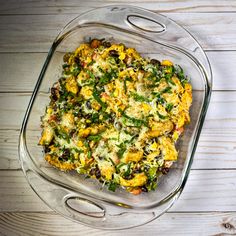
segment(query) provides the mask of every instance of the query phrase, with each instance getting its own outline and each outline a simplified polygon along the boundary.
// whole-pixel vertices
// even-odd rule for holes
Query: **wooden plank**
[[[236,157],[236,110],[231,108],[236,106],[236,92],[213,92],[212,99],[203,129],[199,142],[193,165],[193,169],[235,168],[236,168],[235,155]],[[18,169],[19,167],[17,149],[19,131],[28,102],[29,102],[30,96],[26,94],[5,93],[0,95],[0,136],[0,169]]]
[[[74,13],[69,15],[18,15],[0,16],[0,52],[47,52],[57,34],[64,25],[76,16]],[[235,36],[236,28],[236,13],[188,13],[184,14],[178,13],[166,13],[166,15],[181,24],[193,34],[205,50],[236,50],[236,40]]]
[[[44,62],[46,58],[47,53],[2,53],[0,59],[1,76],[0,79],[0,92],[33,91],[35,85]],[[236,51],[226,51],[218,52],[214,51],[206,52],[212,67],[213,73],[213,90],[236,90],[236,72],[235,67],[236,55]]]
[[[185,188],[182,194],[176,203],[168,212],[187,212],[226,211],[236,211],[236,170],[192,170]],[[17,212],[22,211],[26,212],[43,211],[50,211],[50,209],[40,200],[29,186],[21,171],[0,171],[0,176],[1,180],[0,185],[0,211],[9,212]]]
[[[2,53],[0,57],[0,66],[1,70],[0,85],[0,92],[18,91],[33,91],[35,85],[42,67],[47,55],[46,53],[12,53],[8,54]]]
[[[205,53],[208,57],[212,68],[213,76],[213,90],[235,90],[236,88],[236,69],[234,65],[232,63],[236,61],[236,51],[220,51],[222,52],[216,51],[209,51]]]
[[[167,235],[171,236],[182,235],[232,235],[236,234],[236,213],[211,213],[167,213],[156,220],[146,225],[136,228],[124,231],[130,236],[147,235]],[[54,236],[65,235],[70,236],[85,235],[108,236],[120,236],[122,232],[120,231],[104,231],[90,228],[68,220],[57,214],[51,213],[0,213],[0,235],[8,235],[15,236],[13,235],[36,236],[34,235]]]
[[[50,210],[37,196],[30,187],[23,174],[22,171],[0,171],[1,180],[0,185],[0,202],[1,200],[0,207],[0,212],[3,211],[24,211],[25,208],[26,210],[27,211],[50,211]]]
[[[236,4],[234,0],[217,0],[213,2],[209,0],[195,1],[180,0],[174,1],[174,5],[172,0],[161,1],[151,0],[144,1],[138,0],[132,0],[127,4],[127,0],[108,0],[105,2],[101,0],[95,1],[87,1],[83,0],[78,2],[77,0],[73,0],[65,1],[67,0],[49,1],[44,0],[42,1],[30,1],[26,0],[20,1],[15,0],[5,1],[1,0],[1,5],[0,14],[71,14],[73,13],[78,14],[81,10],[85,10],[89,8],[101,7],[105,5],[111,4],[135,5],[136,6],[146,8],[158,12],[218,12],[216,11],[225,12],[229,12],[236,11]]]
[[[74,15],[52,15],[46,16],[30,15],[28,16],[23,15],[19,16],[0,16],[0,51],[3,52],[48,52],[49,49],[54,39],[59,32],[62,27],[76,16]]]
[[[22,93],[22,94],[3,93],[1,94],[0,92],[0,129],[19,129],[22,123],[24,115],[25,112],[30,99],[30,95]]]
[[[197,148],[192,167],[192,169],[217,169],[232,168],[236,168],[235,155],[236,157],[236,129],[218,129],[216,128],[212,129],[208,129],[206,124],[203,129],[198,143]]]
[[[19,159],[18,158],[18,144],[19,134],[19,130],[0,130],[0,151],[1,149],[0,158],[0,169],[19,169],[20,167]]]

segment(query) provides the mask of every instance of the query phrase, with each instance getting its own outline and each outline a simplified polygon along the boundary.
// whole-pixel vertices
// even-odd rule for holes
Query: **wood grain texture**
[[[6,1],[0,0],[0,105],[0,225],[0,235],[34,235],[106,235],[113,236],[125,234],[130,235],[219,235],[236,235],[236,110],[236,91],[228,91],[236,89],[236,0],[198,0],[189,1],[185,0],[166,0],[162,1],[152,0],[130,0],[129,4],[146,8],[166,15],[181,24],[193,34],[206,51],[212,66],[214,81],[213,89],[218,91],[213,94],[206,120],[198,145],[189,179],[181,197],[169,212],[150,224],[130,230],[116,232],[96,230],[70,221],[55,213],[42,202],[29,186],[22,172],[18,170],[20,166],[18,160],[17,148],[19,131],[26,108],[30,98],[30,93],[34,87],[49,48],[56,35],[65,24],[79,14],[93,8],[110,4],[127,4],[127,0],[87,0],[41,0],[12,0]]]
[[[0,60],[1,75],[0,80],[0,92],[22,92],[28,91],[32,92],[33,90],[44,62],[46,58],[47,53],[1,53]],[[236,90],[236,72],[235,67],[236,55],[236,51],[222,51],[219,56],[219,52],[211,51],[206,52],[212,67],[213,75],[213,90]]]
[[[195,212],[218,211],[227,211],[231,212],[236,211],[236,170],[192,170],[185,188],[182,194],[173,207],[168,212]],[[51,211],[36,195],[30,187],[27,182],[21,171],[0,171],[0,176],[1,180],[0,185],[0,211],[7,212],[38,212]]]
[[[9,93],[0,93],[0,129],[19,129],[21,126],[23,120],[24,114],[28,105],[30,99],[30,95],[22,93],[18,94],[14,93],[15,94]]]
[[[1,149],[0,158],[0,169],[4,170],[5,169],[19,169],[20,167],[20,165],[18,157],[18,144],[19,134],[19,130],[0,130],[0,151]]]
[[[99,7],[110,4],[134,5],[139,7],[143,7],[152,10],[156,12],[217,12],[229,12],[236,11],[236,4],[234,0],[218,0],[214,1],[206,0],[197,1],[195,0],[191,1],[185,0],[164,0],[166,1],[147,0],[143,1],[139,0],[132,0],[128,2],[128,4],[126,0],[106,0],[105,2],[102,0],[95,1],[95,0],[90,1],[80,0],[81,1],[73,0],[65,0],[49,1],[45,0],[41,1],[34,0],[29,2],[28,0],[23,0],[19,1],[15,0],[6,1],[0,0],[1,5],[0,14],[70,14],[74,13],[77,14],[82,11],[91,8]]]
[[[0,16],[0,52],[47,52],[54,39],[62,27],[76,16],[76,14],[71,14],[67,15],[46,15],[42,17],[41,15],[18,15]],[[236,13],[188,13],[184,14],[178,13],[165,13],[165,14],[183,26],[193,34],[205,50],[236,50],[236,40],[235,36],[236,30]]]
[[[0,185],[0,211],[24,211],[24,209],[27,211],[51,211],[37,196],[30,187],[23,174],[22,171],[0,171],[0,176],[1,180]]]
[[[2,53],[0,56],[0,68],[1,72],[0,83],[0,92],[10,92],[14,91],[18,92],[27,91],[33,91],[35,85],[42,67],[48,53],[12,53],[8,54]]]
[[[135,236],[140,236],[145,235],[149,236],[156,235],[168,236],[185,235],[236,235],[236,213],[167,213],[156,220],[144,226],[123,231],[105,231],[93,229],[68,220],[59,215],[52,213],[0,213],[0,235],[10,235],[35,236],[39,235],[46,236],[58,236],[62,235],[73,236],[87,235],[102,236],[119,236],[125,233],[126,235]]]

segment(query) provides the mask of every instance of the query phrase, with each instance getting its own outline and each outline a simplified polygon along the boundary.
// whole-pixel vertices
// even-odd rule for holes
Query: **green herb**
[[[158,84],[154,83],[153,84],[149,84],[145,86],[145,87],[149,89],[149,88],[153,88],[158,87]],[[153,93],[152,92],[152,94],[153,94]]]
[[[157,113],[160,119],[166,119],[168,117],[161,114],[157,111]]]
[[[106,103],[103,102],[100,97],[100,94],[96,88],[97,87],[94,87],[93,92],[92,94],[95,100],[102,106],[102,107],[104,111],[107,107]]]
[[[120,112],[123,117],[127,119],[135,125],[135,126],[140,127],[143,125],[147,127],[148,125],[146,121],[144,120],[138,119],[131,117],[124,113],[125,112],[120,109],[117,110]]]
[[[71,72],[72,75],[76,76],[80,73],[81,69],[80,67],[76,67],[78,68],[74,68]]]
[[[151,181],[149,185],[146,186],[148,190],[148,191],[155,190],[157,187],[157,182]]]
[[[156,178],[157,168],[158,167],[151,167],[148,171],[148,179],[152,181]]]
[[[116,169],[119,173],[121,168],[122,167],[127,164],[123,163],[119,163],[116,167]]]
[[[125,78],[124,80],[124,92],[126,95],[127,91],[127,86],[126,82],[127,82]]]
[[[130,162],[126,165],[127,167],[127,168],[125,172],[123,174],[124,177],[128,177],[131,173],[131,163]]]
[[[63,69],[68,68],[70,66],[68,64],[64,64],[62,65]]]
[[[86,65],[89,66],[90,66],[94,64],[95,62],[93,59],[91,62]]]
[[[124,80],[124,90],[126,95],[127,91],[127,81],[131,81],[129,82],[133,81],[132,78],[128,77],[127,76]]]
[[[114,167],[115,165],[114,161],[110,158],[109,159],[111,162]]]
[[[91,135],[87,137],[88,140],[97,142],[101,140],[102,137],[99,135]]]
[[[92,123],[96,123],[99,122],[99,114],[97,113],[93,113],[91,118],[92,122]]]
[[[90,149],[88,152],[88,158],[90,159],[92,157],[92,153]]]
[[[118,152],[117,153],[118,157],[121,158],[122,158],[125,151],[126,151],[126,147],[125,143],[122,143],[116,146],[120,148]]]
[[[131,136],[132,136],[132,133],[128,132],[127,130],[123,130],[125,134],[127,134]]]
[[[104,70],[99,66],[97,67],[100,72],[103,73],[104,73]]]
[[[163,105],[164,105],[165,101],[166,100],[162,97],[160,96],[162,95],[158,95],[157,98],[157,102]]]
[[[91,78],[94,80],[95,80],[95,76],[94,75],[90,70],[87,69],[85,70],[86,72],[90,77]]]
[[[111,118],[111,114],[105,112],[101,112],[103,118],[101,119],[104,121],[105,121]]]
[[[109,140],[112,140],[117,141],[119,139],[115,138],[109,138]]]
[[[171,74],[172,75],[174,71],[174,67],[172,66],[165,66],[164,68],[164,72],[168,74]]]
[[[175,87],[175,84],[171,78],[169,79],[167,79],[167,83],[171,85],[174,85]]]
[[[75,170],[80,174],[86,174],[87,171],[86,170],[84,167],[79,167]]]
[[[133,135],[131,139],[126,142],[131,143],[133,142],[133,141],[137,136],[138,135],[134,135],[134,137]]]
[[[131,94],[135,101],[144,102],[149,102],[151,101],[147,98],[143,96],[136,93],[131,93]]]
[[[184,72],[181,66],[178,65],[175,69],[176,70],[176,74],[181,83],[184,84],[187,82],[188,82],[188,80],[186,76],[185,77]]]
[[[107,58],[107,61],[112,65],[116,65],[116,61],[115,58],[110,56],[110,57]]]
[[[87,149],[90,148],[88,142],[84,142],[84,145]]]
[[[99,80],[99,85],[103,86],[107,84],[111,81],[112,78],[109,73],[104,73],[106,74],[103,74]]]
[[[65,100],[67,100],[65,99],[69,96],[69,92],[65,91],[67,90],[63,90],[60,92],[60,96],[58,101],[61,102]]]
[[[99,80],[98,85],[103,86],[110,82],[113,78],[117,78],[117,71],[113,69],[109,72],[103,72],[103,70],[101,69],[104,74],[103,74]]]
[[[78,154],[85,152],[83,150],[75,148],[72,149],[77,153],[80,153]]]
[[[161,92],[161,94],[166,93],[172,93],[171,88],[172,87],[167,86],[169,87],[164,88]]]
[[[172,88],[168,86],[168,87],[165,88],[159,92],[152,92],[153,95],[158,96],[163,94],[164,93],[172,93],[171,89]]]
[[[87,156],[89,159],[91,158],[92,154],[90,147],[88,142],[84,142],[84,146],[88,149]]]
[[[66,76],[71,74],[71,72],[68,68],[68,70],[64,70],[63,72],[63,76],[64,74]]]
[[[64,130],[60,129],[55,129],[55,132],[58,137],[61,138],[65,139],[69,144],[70,142],[70,137]]]
[[[117,183],[111,182],[110,182],[108,186],[108,190],[113,191],[111,192],[115,192],[115,191],[117,187]]]
[[[86,83],[83,84],[83,86],[90,86],[95,85],[95,81],[90,79],[91,80],[86,80]]]
[[[164,93],[172,93],[171,88],[172,87],[167,86],[169,87],[164,88],[162,91],[158,92],[153,92],[152,94],[157,97],[157,102],[163,105],[165,104],[165,100],[161,95]]]
[[[174,105],[172,103],[168,103],[166,106],[167,113],[168,112],[170,112],[173,108]]]

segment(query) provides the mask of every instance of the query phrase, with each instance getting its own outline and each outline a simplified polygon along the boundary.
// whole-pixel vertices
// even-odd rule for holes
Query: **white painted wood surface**
[[[182,0],[173,1],[169,0],[162,1],[152,0],[145,1],[137,0],[130,0],[129,4],[147,8],[166,15],[186,27],[196,38],[204,48],[212,65],[214,81],[212,99],[200,139],[189,179],[181,197],[169,211],[157,220],[139,228],[125,231],[126,235],[236,235],[236,77],[236,0],[215,1],[205,0],[192,1]],[[56,214],[43,203],[30,188],[20,169],[20,165],[18,161],[17,146],[20,126],[31,94],[52,41],[62,26],[78,14],[96,7],[112,4],[126,4],[126,0],[97,0],[80,1],[76,0],[53,0],[49,1],[25,0],[18,1],[14,0],[6,1],[0,0],[0,141],[0,235],[123,235],[123,231],[114,232],[92,229],[70,221]]]
[[[63,26],[79,14],[71,14],[43,15],[17,15],[0,15],[0,52],[47,52],[57,34]],[[235,39],[236,29],[236,14],[233,12],[208,13],[204,12],[205,13],[165,13],[165,15],[171,18],[183,26],[193,34],[205,50],[236,50],[236,43]],[[82,13],[83,9],[78,12],[78,13]]]

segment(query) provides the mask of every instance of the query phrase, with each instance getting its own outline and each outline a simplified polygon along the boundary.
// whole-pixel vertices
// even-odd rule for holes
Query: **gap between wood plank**
[[[229,13],[236,13],[236,11],[205,11],[187,12],[189,11],[184,12],[180,12],[169,10],[171,11],[165,10],[159,10],[161,11],[154,10],[150,10],[147,8],[142,8],[148,10],[154,13],[161,14],[169,13],[180,14],[190,14],[188,13],[195,14],[203,14],[220,13],[226,14]],[[34,14],[29,14],[17,13],[15,14],[11,13],[7,14],[9,13],[3,14],[5,13],[0,13],[0,16],[33,16],[38,15],[36,16],[41,16],[56,15],[54,16],[62,15],[66,15],[77,14],[75,13],[68,13],[64,12],[66,13],[57,13],[59,14],[53,13],[48,13],[42,14],[44,13]],[[95,10],[96,8],[97,7],[86,10],[82,13],[78,13],[78,16],[91,10]],[[109,5],[105,5],[103,6],[107,6]],[[129,6],[128,4],[127,6]],[[133,6],[135,6],[134,4]]]

